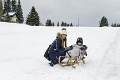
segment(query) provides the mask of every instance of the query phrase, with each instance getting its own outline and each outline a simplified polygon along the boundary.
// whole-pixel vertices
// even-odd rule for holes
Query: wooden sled
[[[63,64],[60,62],[61,58],[66,58],[66,56],[59,56],[58,62],[60,66],[64,67],[67,66],[73,66],[71,67],[75,68],[77,67],[73,65],[75,64],[79,64],[79,61],[82,60],[83,64],[85,64],[85,63],[84,59],[79,59],[78,57],[72,57],[72,56],[68,58],[67,62],[64,64]]]

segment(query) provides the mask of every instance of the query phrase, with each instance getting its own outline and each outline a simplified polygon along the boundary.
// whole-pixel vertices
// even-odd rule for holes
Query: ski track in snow
[[[104,79],[107,80],[119,80],[120,78],[120,57],[119,59],[120,53],[119,54],[120,50],[120,30],[119,30],[116,37],[113,42],[109,48],[106,52],[106,54],[103,61],[102,62],[104,63],[101,64],[99,72],[100,76],[99,75],[98,80]],[[102,75],[100,74],[103,73]]]

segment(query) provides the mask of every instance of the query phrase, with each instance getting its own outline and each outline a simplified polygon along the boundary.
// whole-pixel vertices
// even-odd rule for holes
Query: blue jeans
[[[60,56],[65,56],[67,54],[64,52],[53,52],[55,53],[50,53],[49,55],[51,59],[51,61],[53,64],[57,64],[58,62],[59,55]],[[65,58],[61,58],[61,60],[59,61],[61,61]]]

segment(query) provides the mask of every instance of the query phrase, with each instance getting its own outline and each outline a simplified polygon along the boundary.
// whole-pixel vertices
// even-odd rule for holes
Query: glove
[[[65,51],[68,51],[73,49],[73,46],[68,46],[70,47],[65,47]]]
[[[79,49],[83,50],[87,50],[87,46],[86,45],[82,45],[84,46]]]

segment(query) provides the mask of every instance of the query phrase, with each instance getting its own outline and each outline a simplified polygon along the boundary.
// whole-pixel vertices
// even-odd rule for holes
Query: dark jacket
[[[64,49],[61,44],[62,44],[62,41],[58,36],[53,42],[51,45],[50,50],[49,48],[49,53],[60,52],[64,52],[65,51],[65,47]]]
[[[51,60],[51,61],[53,64],[57,64],[58,62],[59,55],[60,56],[65,56],[66,55],[65,48],[62,47],[62,42],[61,38],[57,37],[53,42],[50,47],[49,50],[49,56]],[[65,58],[61,58],[61,60],[59,61],[61,61]]]

